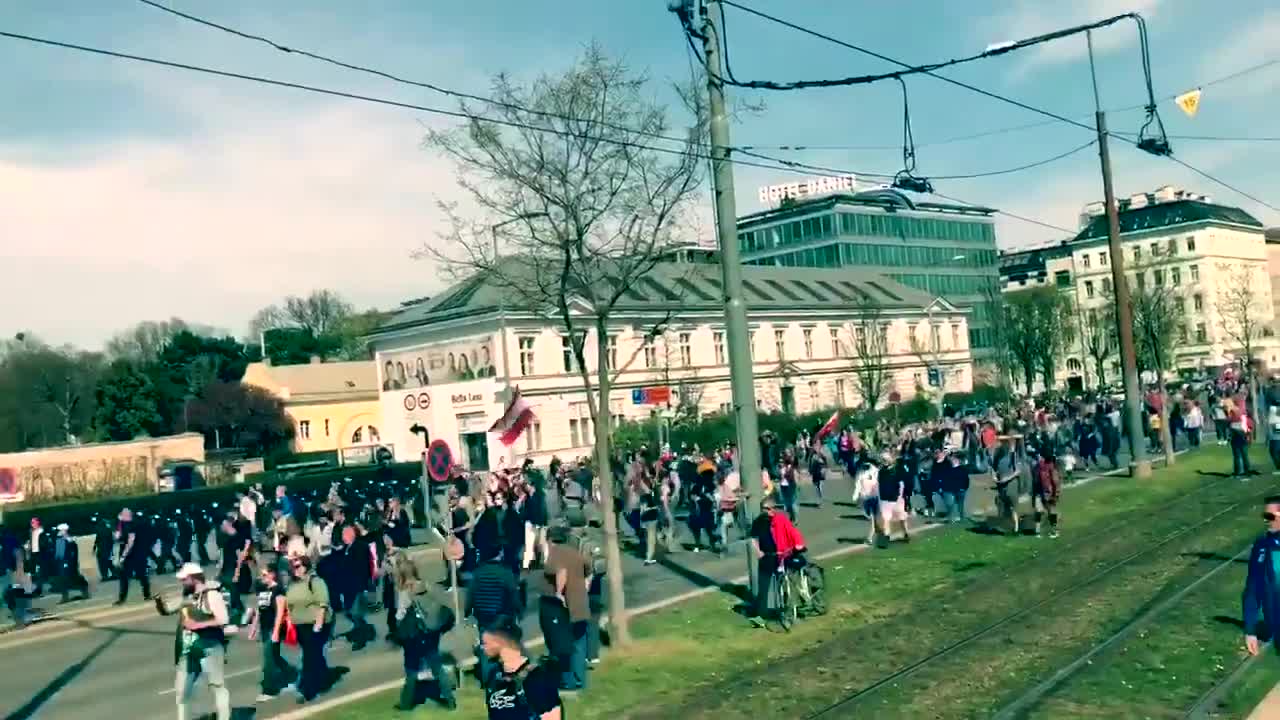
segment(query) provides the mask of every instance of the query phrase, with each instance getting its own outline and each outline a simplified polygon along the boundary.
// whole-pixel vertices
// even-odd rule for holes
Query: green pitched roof
[[[749,310],[758,312],[804,309],[833,309],[871,303],[885,309],[897,308],[922,309],[934,301],[933,296],[897,282],[881,274],[855,269],[788,268],[764,266],[742,266],[744,295]],[[714,263],[659,263],[650,273],[626,289],[615,307],[616,312],[660,311],[673,308],[692,311],[723,308],[723,288],[719,266]],[[375,334],[496,311],[505,293],[508,312],[528,310],[529,304],[478,276],[461,281],[428,301],[406,307],[395,313]]]
[[[1262,223],[1242,209],[1194,200],[1180,200],[1171,202],[1153,204],[1142,208],[1124,210],[1119,213],[1120,234],[1147,231],[1182,224],[1208,221],[1262,228]],[[1107,218],[1105,214],[1093,218],[1085,229],[1075,236],[1074,241],[1092,240],[1107,237]]]

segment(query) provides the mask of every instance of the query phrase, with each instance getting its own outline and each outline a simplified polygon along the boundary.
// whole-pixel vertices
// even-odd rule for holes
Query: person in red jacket
[[[776,511],[776,502],[767,496],[761,503],[761,512],[752,523],[750,530],[751,543],[757,562],[756,594],[753,621],[765,616],[769,610],[769,593],[777,570],[787,558],[805,550],[804,538],[785,514]]]
[[[1035,535],[1040,535],[1042,515],[1047,514],[1050,528],[1050,537],[1054,538],[1058,537],[1058,504],[1062,483],[1061,473],[1054,456],[1045,449],[1042,453],[1033,470],[1032,506],[1035,511]]]

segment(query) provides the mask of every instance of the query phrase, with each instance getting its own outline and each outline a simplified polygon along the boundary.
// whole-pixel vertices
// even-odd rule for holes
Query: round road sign
[[[404,396],[403,405],[406,411],[412,411],[416,409],[417,405],[415,396],[411,394]]]
[[[427,472],[433,481],[442,482],[447,478],[453,465],[452,451],[444,440],[436,439],[429,445],[426,455]]]

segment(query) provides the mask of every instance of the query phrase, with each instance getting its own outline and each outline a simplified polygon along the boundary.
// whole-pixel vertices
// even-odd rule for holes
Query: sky
[[[422,145],[426,129],[450,127],[447,117],[128,62],[0,37],[0,261],[6,272],[0,338],[27,331],[51,343],[98,349],[112,334],[141,321],[178,317],[243,335],[254,311],[287,295],[329,287],[362,307],[387,307],[442,290],[447,281],[432,262],[414,256],[445,228],[438,202],[463,201],[451,163]],[[895,3],[742,1],[746,4],[905,62],[921,63],[972,54],[995,42],[1017,39],[1131,10],[1142,13],[1149,26],[1154,90],[1159,99],[1205,84],[1199,114],[1189,119],[1169,100],[1159,105],[1176,157],[1271,204],[1280,205],[1280,142],[1177,139],[1178,135],[1275,138],[1280,107],[1280,63],[1233,80],[1208,83],[1279,56],[1280,11],[1265,0],[1237,0],[1230,9],[1191,0],[1117,0]],[[168,6],[289,45],[466,92],[485,94],[495,72],[523,79],[563,72],[591,41],[651,77],[658,98],[689,75],[691,56],[665,0],[450,3],[427,0],[380,0],[358,4],[328,0],[165,0]],[[326,65],[186,21],[132,0],[0,0],[0,30],[449,109],[456,102],[429,91]],[[777,93],[732,91],[732,98],[759,108],[736,114],[731,142],[791,160],[860,173],[893,173],[901,167],[902,99],[897,82]],[[919,176],[975,174],[1033,163],[1090,142],[1089,132],[924,76],[907,80]],[[1094,105],[1084,37],[1077,37],[943,71],[948,76],[1091,125]],[[934,182],[940,193],[1069,229],[1076,227],[1081,206],[1102,196],[1096,149],[1089,148],[1039,168],[986,178]],[[785,80],[829,78],[895,69],[884,61],[727,9],[731,60],[738,79]],[[1279,214],[1166,160],[1112,142],[1116,192],[1122,196],[1171,183],[1244,208],[1268,225],[1280,224]],[[1102,106],[1123,109],[1146,102],[1134,24],[1120,23],[1094,34]],[[790,171],[735,167],[738,214],[759,210],[756,188],[804,177]],[[997,240],[1007,249],[1060,239],[1068,234],[998,214]],[[1112,130],[1137,131],[1141,110],[1108,113]],[[713,232],[707,213],[691,232],[709,241]]]

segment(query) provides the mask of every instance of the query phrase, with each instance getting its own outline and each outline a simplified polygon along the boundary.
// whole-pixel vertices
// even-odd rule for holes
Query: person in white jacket
[[[871,546],[875,542],[880,514],[879,485],[878,479],[879,471],[877,466],[865,459],[861,459],[856,466],[854,476],[854,490],[853,501],[855,505],[861,504],[864,513],[869,520],[869,528],[867,544]]]

